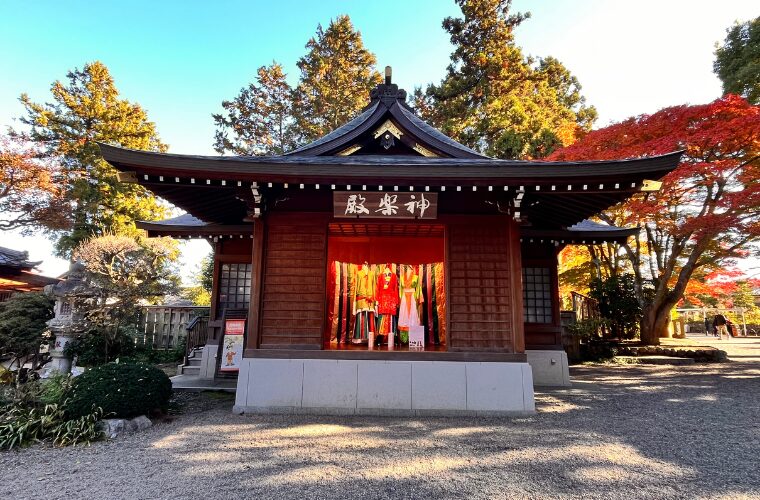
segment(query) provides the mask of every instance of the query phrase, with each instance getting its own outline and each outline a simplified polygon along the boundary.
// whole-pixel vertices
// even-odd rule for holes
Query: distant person
[[[724,333],[728,339],[727,319],[721,314],[716,314],[713,320],[713,326],[716,332],[716,336],[720,337],[722,340]]]
[[[711,333],[712,329],[712,325],[710,319],[706,317],[704,319],[705,333],[706,337],[707,336]]]
[[[726,327],[727,329],[727,335],[730,339],[730,337],[735,337],[735,326],[732,321],[731,321],[727,319]]]

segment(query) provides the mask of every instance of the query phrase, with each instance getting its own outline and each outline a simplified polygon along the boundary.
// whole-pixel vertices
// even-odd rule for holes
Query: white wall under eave
[[[478,415],[485,414],[522,415],[535,413],[532,372],[529,363],[508,362],[400,361],[244,358],[239,375],[234,410],[237,413],[300,413],[398,415]]]

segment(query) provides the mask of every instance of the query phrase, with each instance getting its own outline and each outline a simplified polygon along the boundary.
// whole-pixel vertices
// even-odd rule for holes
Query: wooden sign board
[[[237,372],[240,368],[244,346],[244,334],[246,321],[242,319],[227,319],[225,322],[222,350],[222,356],[219,370],[223,372]]]
[[[437,219],[437,193],[421,192],[386,192],[346,191],[346,192],[333,192],[334,218],[370,218],[393,219]]]

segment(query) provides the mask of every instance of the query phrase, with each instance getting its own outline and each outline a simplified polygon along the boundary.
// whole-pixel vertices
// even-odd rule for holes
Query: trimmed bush
[[[147,415],[156,410],[166,411],[173,387],[166,373],[155,367],[139,363],[109,363],[92,369],[74,379],[66,407],[67,415],[71,418],[77,418],[91,413],[93,407],[101,407],[106,418],[129,418],[141,415]]]

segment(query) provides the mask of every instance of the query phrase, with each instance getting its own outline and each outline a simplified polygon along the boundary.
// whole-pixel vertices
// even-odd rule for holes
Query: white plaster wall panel
[[[450,410],[467,410],[467,394],[466,371],[465,363],[459,362],[421,362],[412,362],[412,408],[416,410],[421,409]]]
[[[472,362],[466,362],[467,388],[467,409],[474,411],[526,411],[524,403],[524,389],[522,363]]]
[[[525,411],[531,412],[535,412],[535,398],[533,384],[534,386],[532,368],[529,364],[525,363],[526,364],[521,364],[523,381],[523,402]]]
[[[411,410],[412,376],[411,362],[381,361],[363,361],[358,363],[357,408],[364,409],[396,409]]]
[[[357,399],[357,361],[331,360],[304,360],[303,397],[302,406],[316,408],[355,408]]]
[[[570,382],[568,361],[565,351],[555,350],[526,350],[527,360],[533,370],[533,377],[535,385],[540,386],[571,386]]]
[[[251,365],[251,360],[244,358],[241,363],[236,389],[235,407],[244,407],[248,405],[249,377]]]
[[[304,360],[270,359],[252,358],[248,380],[248,391],[247,406],[270,407],[301,407],[302,400]]]

